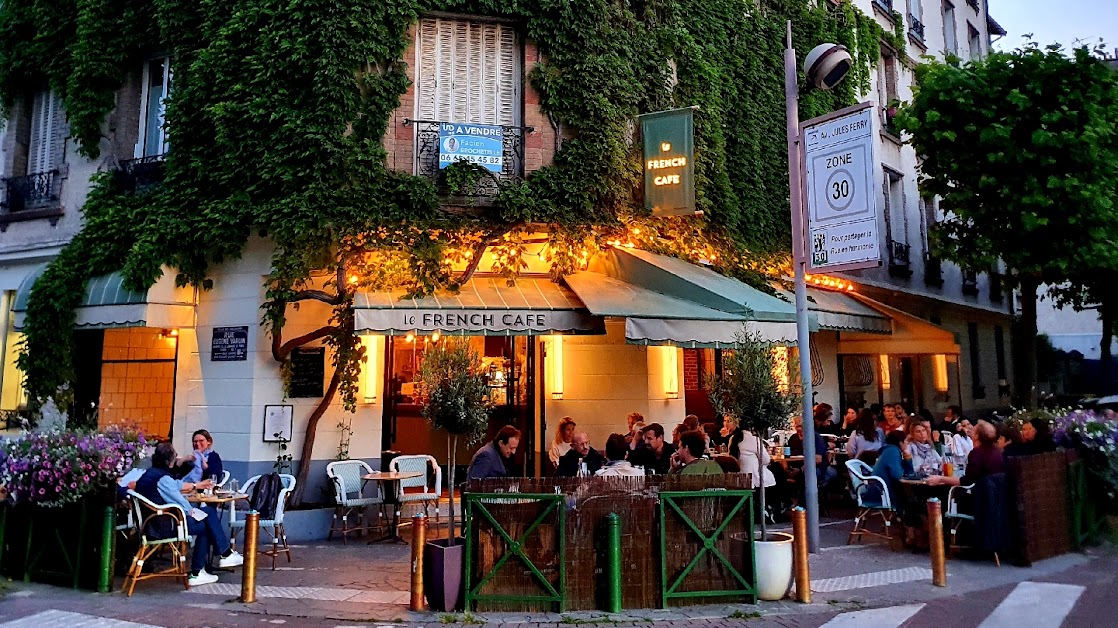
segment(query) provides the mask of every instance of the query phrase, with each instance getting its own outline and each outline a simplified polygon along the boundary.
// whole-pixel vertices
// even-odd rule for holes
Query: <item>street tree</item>
[[[1008,267],[1008,279],[1019,288],[1021,299],[1017,392],[1030,406],[1035,400],[1036,360],[1036,305],[1041,286],[1059,284],[1093,274],[1118,270],[1118,205],[1114,194],[1118,173],[1118,82],[1098,52],[1084,47],[1066,53],[1057,44],[1043,48],[1029,41],[1023,47],[965,63],[954,57],[917,66],[914,99],[902,107],[897,122],[920,158],[921,194],[938,197],[945,217],[931,231],[933,252],[973,270],[992,269],[1001,260]]]

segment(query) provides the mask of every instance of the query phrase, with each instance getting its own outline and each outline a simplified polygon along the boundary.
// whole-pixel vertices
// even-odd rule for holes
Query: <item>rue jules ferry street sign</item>
[[[831,271],[876,267],[882,264],[878,230],[877,196],[874,183],[873,103],[867,102],[844,110],[803,123],[801,141],[804,148],[805,170],[806,231],[809,238],[807,254],[810,269]]]
[[[693,109],[689,107],[646,114],[639,116],[643,145],[644,167],[644,191],[646,208],[657,217],[695,214],[694,134]]]

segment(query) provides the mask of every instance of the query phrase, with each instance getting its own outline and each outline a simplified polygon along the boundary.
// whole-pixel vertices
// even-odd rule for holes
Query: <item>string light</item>
[[[832,277],[821,275],[805,275],[805,280],[812,285],[825,289],[830,289],[830,290],[851,292],[855,291],[855,287],[852,282]]]

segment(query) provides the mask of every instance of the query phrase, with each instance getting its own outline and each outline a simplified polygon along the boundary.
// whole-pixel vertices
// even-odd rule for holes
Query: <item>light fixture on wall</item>
[[[563,399],[564,391],[564,385],[563,336],[559,335],[547,336],[544,343],[545,353],[545,368],[552,399],[557,400]]]
[[[659,347],[662,354],[662,362],[664,370],[664,387],[666,399],[679,399],[678,355],[679,348],[671,345]]]
[[[163,338],[177,338],[180,332],[176,329],[162,329],[159,335]]]
[[[891,386],[891,375],[888,355],[884,354],[879,354],[879,378],[882,390],[890,390]]]
[[[773,359],[772,375],[777,384],[777,387],[780,392],[785,393],[789,391],[790,387],[789,358],[789,350],[787,346],[780,345],[772,347],[771,351]]]
[[[933,356],[933,369],[934,387],[937,392],[944,393],[948,391],[949,387],[949,382],[947,364],[947,356],[944,354],[937,354]]]
[[[361,343],[365,350],[365,361],[363,367],[363,378],[364,402],[370,404],[376,402],[378,395],[380,383],[380,369],[383,337],[375,335],[361,335]]]

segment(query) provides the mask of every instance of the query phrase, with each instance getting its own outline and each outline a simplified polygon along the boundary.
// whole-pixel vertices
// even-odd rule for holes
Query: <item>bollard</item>
[[[608,612],[620,613],[622,609],[622,579],[621,538],[621,524],[620,517],[615,513],[611,513],[606,517],[607,535],[607,567],[608,589]]]
[[[104,511],[102,533],[102,541],[100,551],[100,568],[98,582],[98,592],[105,593],[110,592],[112,581],[112,564],[114,552],[114,540],[113,536],[115,525],[115,512],[113,506],[105,506]]]
[[[259,513],[254,510],[246,514],[245,522],[244,553],[243,557],[241,594],[240,601],[244,603],[254,603],[256,599],[256,575],[259,523]]]
[[[413,516],[411,551],[411,594],[409,610],[414,611],[425,611],[423,573],[424,569],[423,562],[424,547],[426,543],[427,524],[426,519],[422,513],[418,513]]]
[[[794,565],[794,575],[796,587],[796,601],[807,604],[811,602],[810,579],[810,574],[808,556],[807,512],[802,508],[798,507],[792,510]]]
[[[933,585],[941,587],[947,587],[947,577],[945,559],[944,538],[941,505],[939,498],[930,498],[927,502],[929,545],[933,577],[932,576]]]

